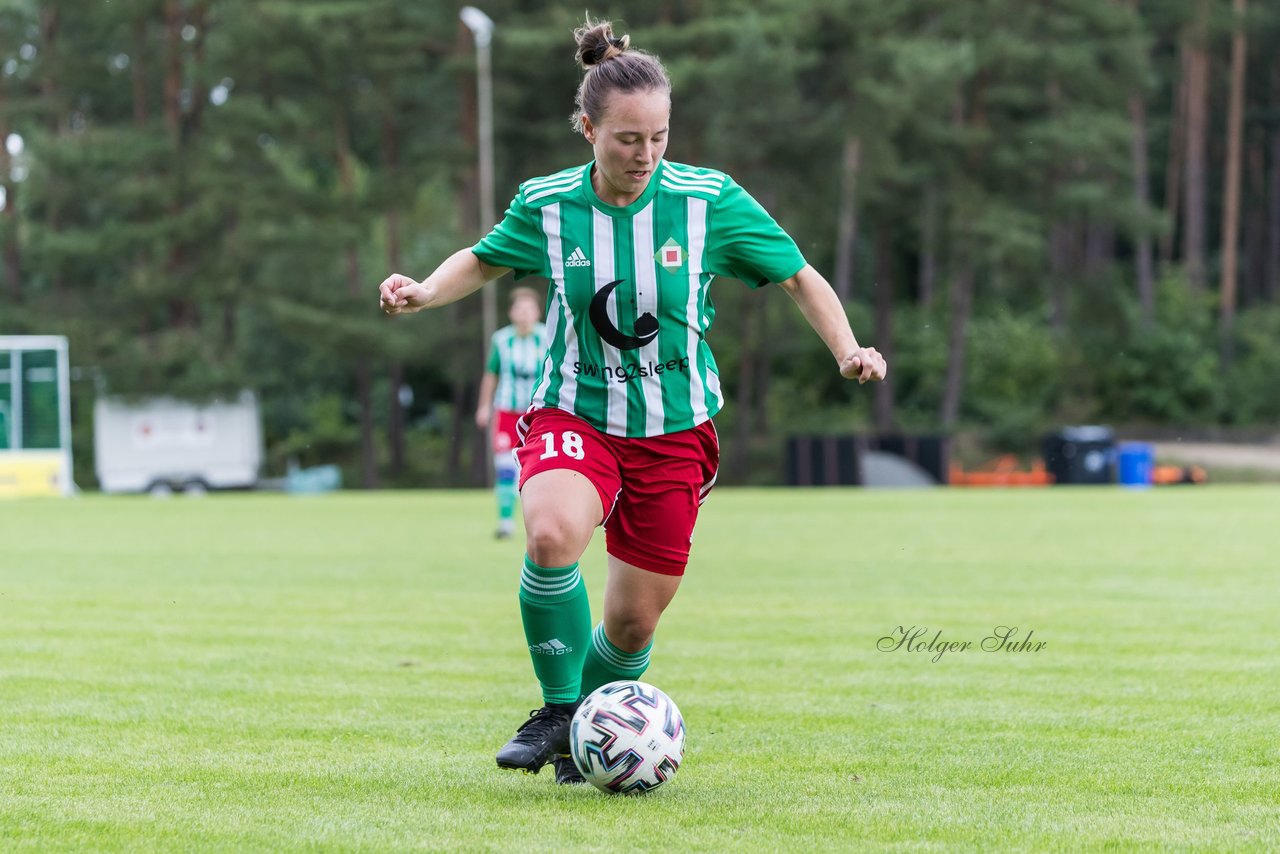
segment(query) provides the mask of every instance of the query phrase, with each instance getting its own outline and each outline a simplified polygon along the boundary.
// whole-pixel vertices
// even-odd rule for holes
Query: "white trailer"
[[[98,398],[94,412],[95,469],[101,489],[107,493],[138,492],[165,494],[177,491],[200,493],[210,489],[251,488],[257,484],[263,457],[261,420],[256,397],[246,390],[235,400],[195,404],[168,398],[157,398],[134,403],[108,398]]]

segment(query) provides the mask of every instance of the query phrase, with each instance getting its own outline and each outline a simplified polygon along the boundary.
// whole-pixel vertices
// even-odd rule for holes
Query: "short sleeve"
[[[727,178],[724,186],[715,202],[710,219],[707,243],[707,269],[715,275],[740,279],[752,287],[760,287],[770,282],[784,281],[799,272],[807,263],[794,241],[753,197],[731,178]]]
[[[543,235],[538,218],[524,202],[520,193],[512,201],[501,222],[472,248],[472,253],[483,262],[492,266],[509,268],[513,270],[517,279],[532,274],[549,275],[546,265],[546,254]]]
[[[497,338],[495,335],[490,342],[489,352],[486,363],[486,370],[488,373],[499,374],[501,367],[501,356]]]

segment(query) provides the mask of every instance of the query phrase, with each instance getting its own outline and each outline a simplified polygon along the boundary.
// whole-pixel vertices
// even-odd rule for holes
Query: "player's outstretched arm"
[[[810,265],[806,266],[787,281],[778,283],[796,302],[805,318],[826,344],[837,361],[842,376],[862,382],[883,380],[888,370],[883,356],[873,348],[860,347],[849,324],[847,317],[838,297],[826,279]]]
[[[400,274],[392,274],[380,284],[380,307],[388,315],[406,314],[450,304],[476,291],[487,282],[506,273],[508,268],[493,267],[482,261],[467,247],[453,254],[421,283]]]

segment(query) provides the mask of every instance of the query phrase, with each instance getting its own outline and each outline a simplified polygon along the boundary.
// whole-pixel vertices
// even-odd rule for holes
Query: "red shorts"
[[[492,427],[492,449],[495,454],[507,453],[513,450],[517,445],[518,440],[517,423],[523,413],[499,409],[495,411]]]
[[[650,438],[623,438],[602,433],[577,416],[555,408],[544,408],[527,413],[519,423],[521,442],[517,447],[521,488],[529,478],[545,470],[570,469],[583,475],[594,485],[602,503],[607,553],[633,565],[662,575],[684,575],[699,507],[714,485],[719,459],[718,437],[710,420],[692,429]]]

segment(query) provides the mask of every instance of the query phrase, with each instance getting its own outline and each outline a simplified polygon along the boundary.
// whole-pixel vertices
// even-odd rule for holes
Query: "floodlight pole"
[[[477,55],[477,77],[479,174],[479,214],[481,235],[487,233],[496,223],[494,204],[494,162],[491,53],[490,46],[495,24],[484,12],[473,6],[465,6],[460,11],[460,20],[473,33]],[[482,289],[483,334],[482,357],[487,354],[489,343],[497,327],[497,295],[494,286],[488,285]]]

